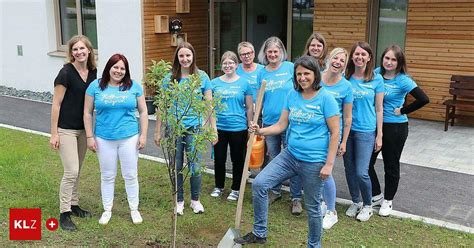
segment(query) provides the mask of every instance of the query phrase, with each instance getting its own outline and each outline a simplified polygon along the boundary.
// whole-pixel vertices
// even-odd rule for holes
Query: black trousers
[[[385,182],[384,199],[392,201],[397,191],[400,177],[400,159],[405,142],[408,136],[408,122],[404,123],[383,123],[383,136],[381,153],[383,157],[385,176],[384,175]],[[371,160],[369,166],[369,174],[372,184],[372,195],[375,196],[381,194],[381,188],[374,166],[379,152],[372,154]]]
[[[215,188],[224,188],[225,183],[225,179],[227,154],[227,147],[230,146],[230,155],[232,163],[232,170],[233,180],[231,188],[233,190],[239,190],[242,177],[243,169],[246,154],[246,147],[248,136],[248,132],[247,130],[232,132],[234,131],[228,131],[218,130],[218,142],[214,146],[214,158],[215,180]]]

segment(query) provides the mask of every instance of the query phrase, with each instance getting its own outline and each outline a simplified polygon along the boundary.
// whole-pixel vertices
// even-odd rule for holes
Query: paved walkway
[[[416,165],[444,170],[469,174],[474,176],[474,127],[456,125],[451,127],[445,132],[443,122],[439,122],[411,119],[409,122],[409,135],[401,158],[401,162]]]
[[[467,228],[472,232],[474,225],[474,185],[473,160],[474,154],[473,149],[474,127],[468,127],[458,126],[450,127],[448,132],[444,132],[443,123],[417,120],[410,120],[410,134],[402,156],[401,177],[400,187],[394,202],[394,209],[406,213],[430,218],[460,225]],[[8,125],[48,133],[50,129],[50,104],[30,101],[8,97],[0,96],[0,124]],[[344,199],[350,199],[344,175],[344,170],[341,159],[337,159],[333,175],[337,184],[337,197]],[[148,144],[142,153],[150,156],[163,157],[153,144],[154,120],[150,121]],[[203,156],[207,158],[206,163],[209,168],[213,166],[208,154]],[[376,168],[382,167],[383,160],[377,160]],[[383,186],[383,176],[380,174],[381,183]]]

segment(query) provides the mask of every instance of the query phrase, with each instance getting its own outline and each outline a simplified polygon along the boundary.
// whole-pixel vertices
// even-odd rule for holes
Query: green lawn
[[[117,179],[115,204],[112,219],[107,226],[98,225],[98,221],[101,211],[99,168],[95,154],[89,153],[81,177],[80,191],[82,195],[81,205],[94,213],[93,219],[74,219],[79,229],[75,232],[65,232],[61,230],[50,232],[44,228],[44,221],[50,217],[58,217],[58,194],[59,182],[62,175],[62,168],[58,154],[48,149],[48,138],[26,133],[0,128],[0,225],[0,247],[15,246],[152,246],[168,245],[169,239],[169,229],[171,206],[168,183],[163,166],[153,162],[141,160],[139,164],[141,211],[145,222],[140,225],[133,225],[130,219],[122,180],[120,175]],[[340,221],[332,229],[324,233],[323,242],[324,246],[379,247],[405,247],[409,246],[440,247],[474,247],[474,235],[458,232],[413,221],[394,218],[382,218],[375,216],[367,223],[358,222],[343,215],[344,206],[338,206]],[[206,209],[203,215],[193,215],[186,201],[185,215],[178,218],[178,247],[214,247],[229,227],[233,225],[235,210],[235,203],[226,202],[225,198],[218,200],[212,199],[209,195],[213,187],[213,177],[205,174],[201,199]],[[271,206],[269,220],[269,235],[266,247],[296,247],[305,246],[307,229],[306,216],[294,217],[289,214],[289,201],[280,201]],[[42,208],[43,214],[43,239],[39,241],[8,241],[8,208]],[[248,190],[244,207],[243,232],[251,231],[252,213],[250,191]],[[189,192],[189,183],[185,191]]]

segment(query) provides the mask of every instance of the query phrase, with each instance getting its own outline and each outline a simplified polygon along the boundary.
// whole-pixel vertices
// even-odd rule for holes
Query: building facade
[[[430,104],[412,114],[411,117],[433,120],[444,120],[445,108],[442,102],[449,98],[449,80],[452,75],[474,75],[474,1],[470,0],[174,0],[134,0],[124,1],[102,0],[33,0],[29,1],[0,1],[0,7],[2,23],[0,85],[36,91],[52,91],[54,77],[65,60],[64,41],[74,33],[82,33],[93,37],[97,49],[99,73],[108,58],[115,52],[124,53],[130,60],[132,77],[141,81],[151,60],[173,60],[176,36],[185,39],[195,47],[198,66],[212,76],[219,74],[220,55],[227,50],[236,51],[237,44],[244,39],[253,42],[257,51],[268,36],[278,36],[286,44],[290,61],[300,56],[307,37],[314,31],[319,32],[325,36],[329,49],[336,47],[350,48],[353,42],[361,40],[368,41],[377,53],[377,60],[379,65],[380,54],[388,45],[395,43],[404,48],[407,56],[409,72],[418,84],[430,97]],[[182,28],[178,36],[168,30],[168,23],[174,20],[181,20]],[[474,109],[465,109],[462,114],[474,116]],[[78,23],[76,29],[67,28],[71,20]]]

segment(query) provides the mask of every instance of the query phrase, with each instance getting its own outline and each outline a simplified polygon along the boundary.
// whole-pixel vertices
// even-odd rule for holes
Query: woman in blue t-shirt
[[[257,76],[259,72],[263,67],[262,65],[254,62],[255,57],[255,53],[254,46],[249,42],[245,41],[239,43],[237,49],[240,59],[242,63],[238,64],[236,71],[237,75],[247,80],[248,83],[252,91],[253,102],[257,101],[256,100],[257,92]]]
[[[305,45],[305,50],[303,51],[303,55],[306,55],[314,57],[318,62],[321,71],[324,71],[326,67],[326,58],[328,50],[325,39],[323,35],[317,32],[314,32],[307,40],[306,44]]]
[[[353,91],[353,97],[352,124],[346,147],[346,152],[343,156],[345,169],[346,178],[351,196],[352,200],[352,205],[346,210],[346,215],[350,217],[355,217],[361,221],[368,221],[372,215],[372,204],[371,200],[372,194],[370,178],[368,174],[368,169],[371,155],[374,150],[378,151],[382,146],[383,96],[384,98],[384,91],[383,80],[381,76],[373,72],[374,66],[374,58],[372,50],[369,44],[365,42],[357,42],[352,46],[347,67],[345,71],[345,76],[351,83]],[[362,197],[363,203],[360,203],[360,194]]]
[[[383,53],[381,59],[382,67],[376,69],[376,72],[381,74],[384,80],[385,94],[383,104],[383,145],[381,150],[383,158],[385,175],[385,187],[384,194],[382,193],[376,172],[374,166],[379,152],[373,152],[369,168],[369,173],[372,185],[373,206],[380,206],[379,215],[384,216],[390,215],[392,208],[392,201],[397,191],[400,177],[400,159],[403,148],[408,135],[408,120],[407,115],[429,103],[429,98],[417,85],[407,73],[406,59],[403,50],[397,45],[390,45]],[[404,107],[405,98],[409,92],[416,100]]]
[[[179,109],[176,117],[181,119],[181,123],[188,133],[182,137],[179,137],[176,141],[176,169],[178,173],[177,180],[177,215],[184,215],[184,191],[183,186],[184,182],[183,173],[184,153],[194,151],[192,133],[199,129],[203,122],[210,124],[217,134],[215,119],[211,117],[207,120],[201,120],[197,113],[187,109]],[[165,77],[171,81],[175,80],[180,84],[184,84],[189,83],[188,77],[197,73],[201,81],[201,91],[196,96],[196,100],[212,100],[212,96],[210,80],[208,75],[197,67],[196,62],[196,54],[192,45],[187,42],[181,42],[177,47],[175,53],[171,73]],[[204,212],[204,208],[199,199],[201,188],[201,169],[198,162],[189,163],[188,168],[191,173],[190,181],[191,187],[191,202],[190,207],[196,215]],[[157,146],[160,146],[162,120],[157,118],[154,136],[154,141]]]
[[[276,37],[269,37],[263,44],[259,52],[258,57],[259,62],[266,67],[260,70],[257,76],[258,90],[263,80],[267,82],[264,93],[262,105],[262,118],[264,127],[270,126],[274,124],[278,121],[283,109],[284,103],[288,93],[292,90],[294,69],[293,63],[286,61],[287,57],[287,52],[281,40]],[[274,135],[267,136],[265,140],[269,162],[279,154],[283,145],[283,149],[287,146],[286,132],[282,132]],[[290,190],[292,202],[292,214],[299,215],[302,211],[301,200],[302,198],[301,183],[298,177],[290,178]],[[270,204],[275,201],[281,198],[281,183],[272,189],[269,196],[270,200]]]
[[[104,211],[98,222],[104,226],[108,223],[112,215],[115,179],[117,172],[117,159],[120,160],[121,170],[125,185],[132,220],[135,225],[143,221],[138,209],[139,202],[138,165],[138,152],[145,147],[147,135],[148,119],[146,104],[141,84],[131,79],[128,60],[121,54],[113,54],[106,64],[101,78],[91,83],[86,91],[84,111],[84,120],[87,137],[87,145],[90,150],[97,153],[99,161],[101,174],[101,192]],[[96,112],[95,127],[93,128],[92,116],[94,108]],[[138,122],[135,113],[138,108],[140,122]]]
[[[344,48],[336,48],[331,51],[326,64],[326,69],[322,74],[321,84],[324,89],[334,96],[338,104],[338,107],[341,118],[340,127],[340,142],[337,154],[338,156],[342,156],[346,151],[346,146],[352,122],[352,110],[353,96],[351,83],[343,77],[343,73],[347,64],[348,54]],[[323,198],[327,206],[327,210],[324,214],[323,223],[323,228],[328,229],[338,222],[338,216],[335,208],[336,198],[336,187],[334,179],[331,175],[327,180],[324,181]]]
[[[303,56],[295,61],[294,89],[290,91],[284,101],[282,113],[276,124],[261,129],[254,122],[248,130],[259,135],[274,135],[283,132],[288,128],[288,146],[259,173],[252,185],[254,213],[254,220],[253,231],[242,237],[233,240],[239,244],[260,243],[265,243],[267,235],[268,203],[268,194],[270,189],[283,181],[296,176],[300,176],[305,192],[305,204],[308,216],[308,247],[321,247],[322,225],[320,202],[323,183],[331,174],[337,150],[339,137],[339,112],[337,103],[333,96],[320,86],[320,71],[316,60],[309,56]]]
[[[248,133],[247,128],[253,115],[253,109],[252,92],[246,78],[241,77],[236,74],[236,70],[238,63],[237,55],[229,50],[222,55],[221,62],[221,68],[225,75],[216,78],[211,81],[213,96],[220,98],[224,108],[217,112],[217,123],[218,141],[214,146],[215,188],[211,194],[212,197],[219,197],[222,195],[225,183],[226,164],[227,154],[227,147],[230,146],[230,154],[232,162],[232,182],[231,191],[227,199],[234,201],[238,200],[240,186],[243,170]]]

